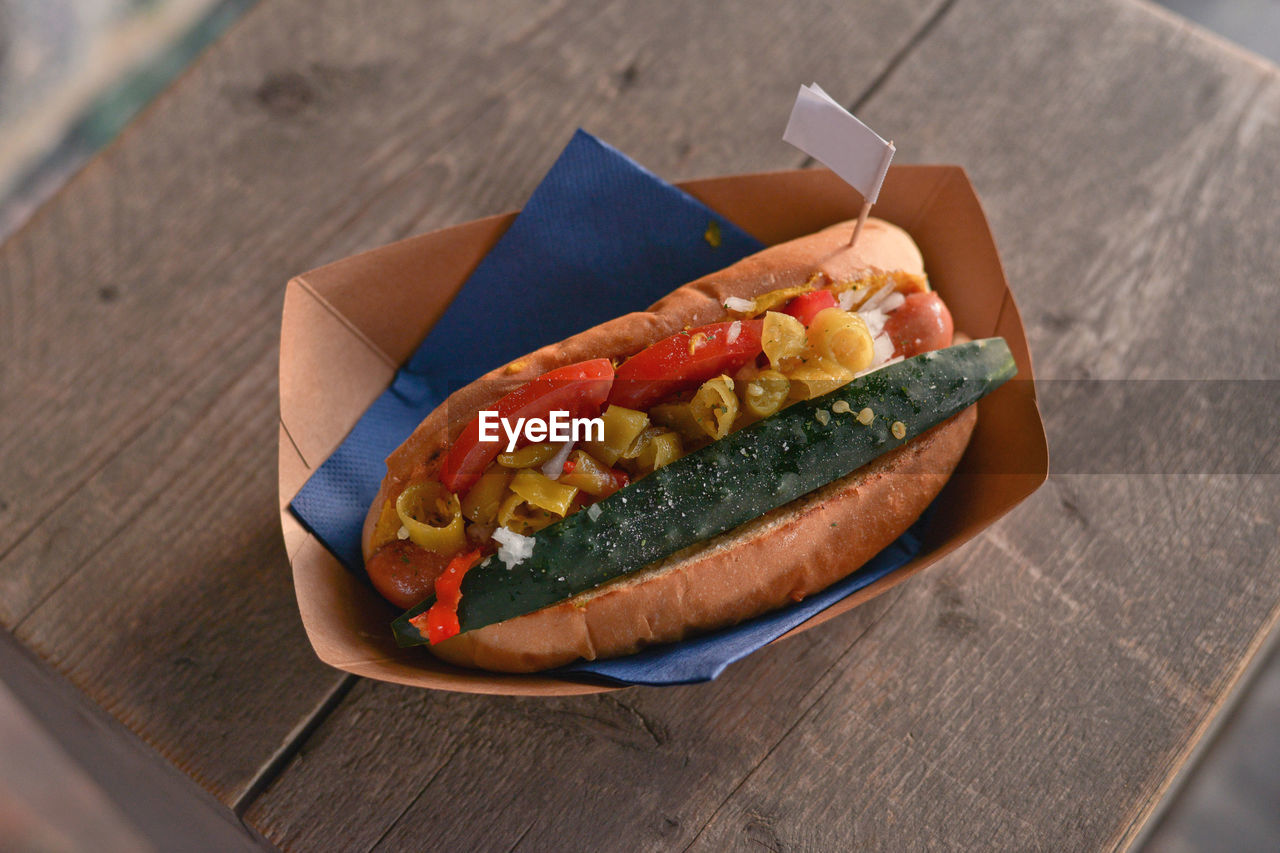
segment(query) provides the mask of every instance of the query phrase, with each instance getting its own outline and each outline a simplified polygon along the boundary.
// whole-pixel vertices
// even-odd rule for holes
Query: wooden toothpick
[[[854,229],[847,247],[852,248],[856,242],[865,223],[869,215],[872,205],[871,200],[864,200]],[[894,142],[890,140],[885,159],[885,164],[882,168],[887,172],[887,164],[891,159],[895,150]]]
[[[849,242],[848,247],[852,248],[856,242],[865,223],[869,215],[872,205],[869,200],[864,202],[860,211],[856,224]]]

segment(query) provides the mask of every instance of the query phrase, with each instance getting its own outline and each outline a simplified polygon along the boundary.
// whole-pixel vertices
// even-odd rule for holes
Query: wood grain
[[[298,761],[247,811],[245,820],[283,847],[309,849],[322,845],[339,814],[345,841],[352,849],[410,849],[426,846],[457,846],[468,849],[600,849],[623,837],[629,849],[677,849],[691,842],[716,808],[824,694],[857,648],[855,642],[891,610],[895,589],[849,615],[763,651],[734,667],[733,675],[707,685],[659,689],[638,689],[571,699],[490,698],[434,694],[361,680],[341,708],[325,721]]]
[[[848,49],[837,65],[852,82],[874,76],[933,8],[932,2],[879,3],[855,16],[833,3],[742,17],[725,4],[546,4],[372,4],[352,28],[347,3],[264,3],[0,252],[4,338],[0,395],[0,453],[19,462],[0,471],[0,621],[43,659],[225,802],[240,802],[298,723],[323,704],[339,677],[316,664],[300,632],[274,516],[275,352],[283,281],[299,271],[407,234],[520,205],[577,125],[586,125],[670,177],[798,164],[800,155],[777,139],[793,87]],[[663,134],[654,135],[655,118],[675,104]]]
[[[906,160],[964,163],[982,195],[1029,329],[1040,375],[1073,379],[1276,378],[1277,341],[1268,291],[1280,254],[1271,234],[1280,162],[1280,89],[1276,72],[1130,0],[832,4],[369,4],[352,27],[347,3],[266,0],[0,253],[0,453],[17,462],[0,469],[0,619],[28,648],[282,846],[529,848],[830,848],[1002,847],[1068,849],[1126,845],[1278,615],[1280,502],[1270,473],[1088,474],[1062,468],[1033,499],[962,553],[850,615],[750,657],[711,685],[547,701],[451,696],[361,681],[327,714],[338,678],[316,665],[298,629],[274,517],[275,345],[281,285],[290,274],[400,236],[519,205],[576,126],[583,125],[670,179],[793,166],[802,159],[776,139],[798,82],[816,79],[897,143]],[[1097,439],[1069,406],[1047,407],[1051,446],[1082,459]],[[301,746],[276,777],[272,756],[287,744]],[[290,733],[313,712],[323,719],[310,737]],[[1258,434],[1223,424],[1224,442]]]
[[[556,725],[531,724],[515,702],[484,703],[477,729],[443,766],[385,755],[370,765],[337,765],[360,741],[361,711],[395,689],[360,689],[322,726],[315,746],[247,812],[248,820],[288,846],[315,843],[328,806],[356,821],[356,840],[399,849],[425,838],[495,848],[589,848],[622,836],[636,848],[763,846],[774,849],[981,847],[1068,849],[1124,846],[1138,828],[1262,634],[1274,624],[1280,587],[1272,567],[1280,511],[1268,477],[1198,471],[1173,477],[1115,472],[1086,476],[1066,471],[976,546],[905,587],[876,622],[828,626],[812,640],[839,657],[814,660],[783,643],[734,668],[723,684],[670,691],[635,689],[615,698],[669,738],[654,749],[624,751],[580,719],[599,720],[601,699],[565,700],[553,706]],[[1040,372],[1053,377],[1120,378],[1275,376],[1271,324],[1244,319],[1258,303],[1276,252],[1263,237],[1267,188],[1239,178],[1274,171],[1273,75],[1130,3],[1010,7],[960,0],[862,108],[914,160],[966,163],[983,194],[1032,332]],[[380,806],[309,802],[336,775],[358,790],[390,776],[408,788]],[[1080,459],[1095,439],[1063,407],[1051,413],[1051,439]],[[503,804],[479,825],[470,817],[477,802]],[[1188,296],[1214,294],[1188,317]],[[606,799],[629,807],[602,813],[594,804]]]

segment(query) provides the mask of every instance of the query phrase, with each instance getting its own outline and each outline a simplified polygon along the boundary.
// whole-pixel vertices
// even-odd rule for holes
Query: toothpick
[[[869,215],[872,205],[870,201],[864,201],[857,220],[856,224],[847,247],[852,248],[856,242],[865,223]]]
[[[871,200],[864,200],[854,229],[847,247],[852,248],[856,242],[865,223],[869,215],[872,205]],[[887,163],[892,157],[895,149],[893,140],[890,140],[886,153],[885,164],[882,168],[887,169]]]

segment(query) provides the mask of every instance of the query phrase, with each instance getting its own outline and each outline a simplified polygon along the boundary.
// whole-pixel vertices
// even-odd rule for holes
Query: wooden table
[[[1134,0],[1002,3],[991,0],[873,0],[863,3],[551,3],[265,0],[0,252],[0,439],[6,463],[0,471],[0,673],[148,828],[223,848],[258,836],[286,847],[507,849],[956,847],[1113,848],[1133,843],[1267,638],[1279,614],[1277,465],[1151,473],[1060,467],[1036,496],[957,555],[848,616],[755,655],[712,684],[546,701],[438,694],[350,678],[316,662],[299,625],[276,515],[276,356],[282,288],[289,275],[397,238],[519,206],[577,126],[586,127],[669,179],[801,166],[803,157],[778,139],[798,83],[816,79],[899,145],[900,161],[963,163],[982,194],[1045,379],[1276,379],[1276,186],[1280,184],[1280,81],[1274,68]],[[1045,393],[1051,447],[1062,459],[1084,459],[1098,432]]]

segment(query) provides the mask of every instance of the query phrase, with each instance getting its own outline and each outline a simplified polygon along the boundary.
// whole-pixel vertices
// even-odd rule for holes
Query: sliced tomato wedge
[[[722,373],[733,373],[762,352],[761,338],[763,322],[759,320],[741,320],[707,325],[676,334],[655,343],[629,359],[618,368],[609,400],[612,404],[634,409],[645,409],[676,393],[693,388]],[[736,336],[731,335],[731,329],[737,323]]]
[[[820,289],[797,295],[787,302],[781,311],[798,319],[807,327],[811,324],[814,318],[821,310],[838,306],[837,298],[830,290]]]
[[[434,583],[436,600],[427,611],[409,620],[433,645],[460,633],[460,624],[456,611],[462,596],[460,587],[465,574],[481,560],[482,552],[479,549],[454,556]]]
[[[565,366],[551,371],[527,383],[499,400],[489,410],[514,423],[519,418],[548,418],[552,411],[566,411],[571,418],[597,417],[608,398],[614,379],[614,369],[609,359],[600,358]],[[478,416],[468,423],[443,460],[439,479],[454,494],[466,494],[506,445],[505,435],[498,441],[480,441],[480,425]]]

